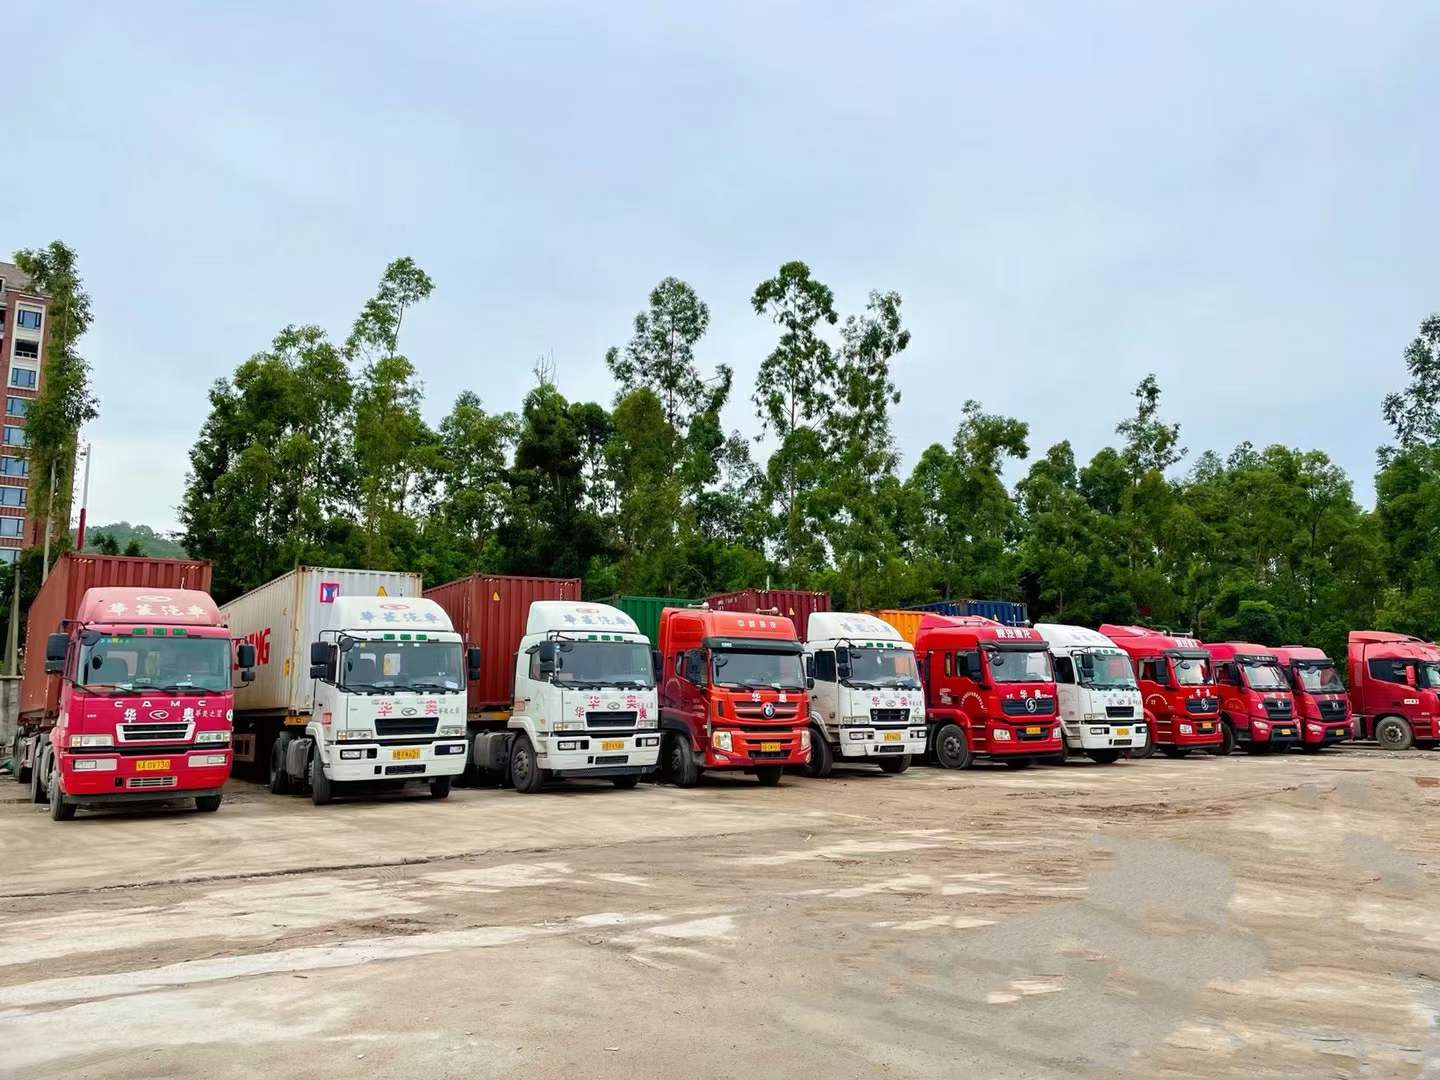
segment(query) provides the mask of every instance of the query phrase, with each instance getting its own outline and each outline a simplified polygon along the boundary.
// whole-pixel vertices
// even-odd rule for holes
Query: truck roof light
[[[395,640],[396,636],[394,633],[386,633],[384,636],[384,640]]]
[[[403,641],[408,641],[411,639],[411,635],[407,633],[401,633],[398,638]]]
[[[171,636],[186,636],[187,632],[185,628],[181,627],[176,627],[171,630]]]
[[[146,636],[149,632],[147,628],[136,627],[132,631],[132,636]]]

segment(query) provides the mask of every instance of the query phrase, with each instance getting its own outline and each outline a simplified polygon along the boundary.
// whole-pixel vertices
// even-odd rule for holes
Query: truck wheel
[[[805,767],[805,774],[812,778],[825,778],[831,774],[833,767],[833,754],[823,734],[818,727],[812,726],[810,730],[810,756]]]
[[[325,776],[320,752],[317,746],[312,745],[310,757],[310,781],[312,804],[318,806],[330,804],[332,798],[332,785],[330,780]]]
[[[219,792],[215,794],[195,797],[195,807],[198,812],[212,813],[216,811],[220,808],[222,800],[222,796]]]
[[[1220,743],[1212,752],[1217,756],[1229,756],[1235,749],[1238,741],[1232,723],[1227,719],[1222,719],[1221,724],[1222,739]]]
[[[1116,749],[1091,749],[1085,751],[1085,755],[1098,764],[1107,765],[1115,763],[1120,757],[1120,750]]]
[[[287,748],[291,737],[283,732],[273,742],[269,758],[268,777],[269,792],[280,795],[289,793],[290,787],[289,777],[285,767]]]
[[[906,754],[896,757],[882,758],[879,763],[882,772],[889,774],[901,774],[907,771],[911,764],[911,756]]]
[[[429,792],[432,799],[442,800],[448,798],[451,792],[453,779],[451,775],[433,777],[429,782]]]
[[[612,782],[617,789],[624,790],[631,790],[637,788],[640,778],[637,776],[612,777]]]
[[[1374,729],[1374,738],[1382,749],[1394,751],[1402,751],[1410,749],[1414,743],[1412,730],[1409,724],[1403,717],[1387,716],[1377,722]]]
[[[936,732],[933,743],[936,760],[941,767],[951,769],[964,769],[970,765],[972,757],[965,733],[957,724],[945,724]]]
[[[1185,758],[1190,752],[1190,748],[1177,746],[1166,746],[1162,748],[1162,752],[1166,757],[1177,760]]]
[[[48,788],[49,778],[51,749],[48,742],[42,742],[35,751],[35,759],[32,766],[31,787],[31,800],[33,804],[46,804],[49,800]]]
[[[1133,759],[1143,759],[1151,757],[1157,748],[1154,739],[1154,726],[1153,721],[1147,721],[1146,728],[1145,741],[1139,746],[1129,749],[1129,756]]]
[[[77,808],[75,804],[67,799],[63,791],[57,766],[51,773],[47,785],[51,819],[55,821],[67,821],[73,819]]]
[[[783,766],[758,766],[755,771],[757,778],[761,786],[768,787],[775,787],[780,784],[783,773]]]
[[[511,748],[510,765],[511,784],[517,792],[529,794],[539,792],[545,781],[544,771],[538,765],[536,754],[528,736],[518,734]]]
[[[17,783],[24,784],[30,783],[32,770],[22,768],[20,764],[24,740],[18,732],[14,739],[12,749],[12,774]]]
[[[1009,758],[1005,759],[1005,764],[1012,769],[1023,769],[1031,767],[1034,763],[1034,759],[1028,758]]]
[[[669,782],[680,788],[694,788],[698,782],[699,772],[688,737],[677,732],[669,732],[666,736],[663,757],[663,766]]]

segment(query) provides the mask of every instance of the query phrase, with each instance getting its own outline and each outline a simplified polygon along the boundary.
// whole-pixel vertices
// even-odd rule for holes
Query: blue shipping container
[[[1028,625],[1028,609],[1026,604],[1000,600],[950,600],[910,606],[909,610],[919,610],[953,617],[978,616],[989,618],[1006,625],[1015,626]]]

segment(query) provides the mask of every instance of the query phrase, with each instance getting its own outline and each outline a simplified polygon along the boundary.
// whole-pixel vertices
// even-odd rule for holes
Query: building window
[[[37,385],[38,379],[38,372],[34,369],[19,367],[12,367],[10,375],[10,386],[18,388],[34,389]]]
[[[29,341],[22,339],[17,339],[14,346],[13,356],[20,359],[39,360],[39,343],[35,341]]]
[[[28,446],[28,439],[24,428],[15,426],[6,425],[4,427],[3,444],[13,446]]]
[[[26,489],[18,486],[2,486],[0,490],[0,506],[26,506]]]
[[[0,475],[17,476],[23,477],[28,475],[28,459],[5,455],[0,457]]]
[[[19,552],[18,548],[9,547],[7,548],[0,548],[0,564],[14,564],[18,556]]]
[[[9,396],[6,403],[6,415],[22,417],[28,415],[29,400],[24,398]]]
[[[17,325],[22,328],[33,330],[40,330],[42,317],[40,311],[22,308],[17,311]]]
[[[0,537],[20,537],[22,534],[23,518],[13,516],[0,518]]]

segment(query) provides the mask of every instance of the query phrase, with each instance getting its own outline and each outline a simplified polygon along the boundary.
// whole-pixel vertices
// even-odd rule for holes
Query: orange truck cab
[[[930,753],[945,768],[965,768],[979,755],[1019,767],[1027,766],[1039,759],[1060,759],[1063,753],[1062,733],[1057,704],[1057,690],[1048,645],[1040,633],[1031,627],[1012,627],[978,616],[950,617],[925,613],[920,619],[915,642],[926,695]]]
[[[1131,756],[1149,756],[1157,747],[1169,757],[1182,758],[1196,749],[1229,754],[1230,746],[1224,742],[1220,716],[1220,701],[1215,688],[1209,652],[1194,637],[1176,636],[1145,627],[1105,624],[1098,629],[1131,657],[1142,699],[1149,740]]]
[[[661,778],[682,787],[694,787],[703,769],[743,770],[754,774],[765,787],[779,784],[785,765],[806,765],[810,752],[807,678],[803,675],[802,646],[790,619],[776,614],[753,614],[690,608],[664,608],[660,615],[657,656],[662,736],[660,762]]]
[[[1308,753],[1352,738],[1352,720],[1346,688],[1334,662],[1321,649],[1287,644],[1272,650],[1286,676],[1295,700],[1301,748]]]
[[[1440,646],[1407,635],[1376,631],[1353,631],[1349,634],[1348,651],[1349,692],[1356,737],[1374,739],[1383,749],[1404,750],[1417,746],[1430,749],[1440,744]]]
[[[1221,719],[1227,751],[1243,745],[1252,755],[1297,746],[1299,738],[1293,694],[1274,650],[1254,643],[1228,642],[1207,644],[1203,647],[1210,652],[1221,703]]]

